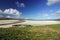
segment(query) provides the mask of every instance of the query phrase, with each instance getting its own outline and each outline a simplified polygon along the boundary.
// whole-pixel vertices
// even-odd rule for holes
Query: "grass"
[[[0,28],[0,40],[60,40],[60,24],[55,24],[57,25],[53,25],[41,26],[31,26],[21,27],[17,27],[5,28]]]

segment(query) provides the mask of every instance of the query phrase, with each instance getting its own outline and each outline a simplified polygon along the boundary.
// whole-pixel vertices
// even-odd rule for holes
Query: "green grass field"
[[[57,25],[53,25],[41,26],[31,26],[21,27],[17,27],[5,28],[0,28],[0,40],[60,40],[60,24],[55,24]]]

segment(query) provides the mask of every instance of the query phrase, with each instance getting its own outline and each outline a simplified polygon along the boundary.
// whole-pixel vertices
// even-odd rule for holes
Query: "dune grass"
[[[21,27],[17,27],[5,28],[0,28],[0,40],[60,40],[60,24],[55,24],[57,25],[53,25],[41,26],[31,26]]]

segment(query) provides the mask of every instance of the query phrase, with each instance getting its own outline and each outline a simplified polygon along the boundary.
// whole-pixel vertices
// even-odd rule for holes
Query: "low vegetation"
[[[57,25],[53,25],[41,26],[31,26],[21,27],[17,27],[5,28],[0,28],[0,40],[60,40],[60,25],[58,23]]]

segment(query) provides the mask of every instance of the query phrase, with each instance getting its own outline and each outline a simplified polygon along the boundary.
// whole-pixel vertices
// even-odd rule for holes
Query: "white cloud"
[[[60,15],[60,10],[59,10],[55,12],[55,15]]]
[[[42,16],[44,17],[48,17],[48,14],[43,14]]]
[[[41,14],[42,17],[40,18],[42,18],[45,19],[43,18],[47,19],[51,19],[47,13],[43,14]]]
[[[23,3],[21,3],[21,7],[25,7],[25,4]]]
[[[11,9],[6,9],[5,8],[4,13],[10,14],[14,14],[19,15],[19,11],[18,11],[15,9],[9,8]]]
[[[54,16],[60,16],[60,10],[58,10],[56,11],[50,15]]]
[[[2,10],[0,10],[0,13],[2,13]]]
[[[47,5],[49,6],[54,4],[60,2],[60,0],[47,0]]]
[[[24,3],[20,3],[17,1],[16,3],[17,7],[25,7],[25,4]]]
[[[1,13],[4,14],[8,14],[15,15],[17,19],[18,18],[18,16],[19,18],[22,13],[15,9],[9,8],[11,9],[5,9],[4,11],[0,10],[0,15]],[[9,17],[11,16],[6,16]]]

